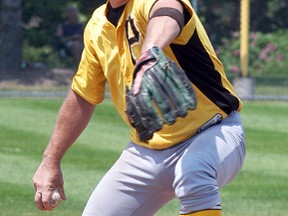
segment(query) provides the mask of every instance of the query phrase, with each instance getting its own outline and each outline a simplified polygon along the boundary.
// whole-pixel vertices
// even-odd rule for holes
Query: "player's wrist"
[[[42,164],[46,166],[47,167],[53,168],[60,167],[61,163],[61,158],[58,156],[53,155],[45,152],[43,155]]]
[[[153,47],[157,47],[157,44],[156,46],[153,42],[153,44],[144,44],[142,48],[141,49],[141,55],[139,59],[140,60],[143,56],[147,55],[147,54],[151,48],[152,50]]]
[[[143,65],[147,64],[156,60],[155,56],[151,53],[152,48],[161,49],[156,46],[154,46],[149,49],[148,49],[142,53],[137,62],[135,66],[134,73],[134,77],[139,70],[140,70]]]

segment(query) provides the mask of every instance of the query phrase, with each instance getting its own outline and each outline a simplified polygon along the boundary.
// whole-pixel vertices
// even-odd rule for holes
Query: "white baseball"
[[[58,190],[56,189],[55,188],[52,192],[51,196],[51,200],[50,201],[51,205],[55,206],[59,204],[61,201],[61,196]]]

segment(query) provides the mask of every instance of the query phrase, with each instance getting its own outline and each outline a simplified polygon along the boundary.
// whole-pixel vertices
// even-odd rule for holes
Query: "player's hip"
[[[162,149],[151,149],[144,146],[139,145],[133,142],[128,143],[126,150],[130,151],[134,154],[138,155],[142,157],[148,157],[152,160],[154,160],[158,163],[173,161],[177,161],[178,158],[184,153],[185,149],[197,143],[200,147],[206,145],[205,143],[210,143],[212,150],[212,146],[216,145],[218,139],[222,139],[226,141],[230,141],[228,145],[234,145],[237,147],[245,148],[245,146],[239,146],[245,144],[245,137],[242,122],[240,115],[237,111],[232,111],[225,119],[221,119],[208,127],[204,130],[198,133],[179,143],[168,148]],[[202,150],[205,151],[205,149]]]

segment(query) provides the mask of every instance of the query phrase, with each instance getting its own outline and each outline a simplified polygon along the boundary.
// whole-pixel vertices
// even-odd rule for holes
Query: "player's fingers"
[[[196,100],[194,91],[192,85],[189,80],[186,76],[184,71],[177,66],[174,62],[170,62],[170,64],[173,69],[171,70],[169,70],[170,77],[180,77],[180,79],[172,79],[173,82],[175,82],[175,85],[180,95],[182,95],[182,99],[181,103],[183,108],[186,109],[192,109],[192,110],[196,108]]]
[[[155,64],[156,61],[155,60],[151,60],[149,61],[141,67],[139,71],[137,71],[137,72],[134,79],[133,84],[133,94],[136,95],[140,92],[143,76],[146,71]]]
[[[165,123],[169,124],[173,124],[175,122],[176,118],[175,114],[174,109],[166,93],[166,89],[161,88],[163,87],[160,83],[157,77],[152,73],[149,74],[147,73],[151,78],[152,79],[148,79],[149,77],[146,79],[150,82],[148,83],[153,99],[155,100],[156,104],[159,109],[161,113]]]
[[[46,210],[42,202],[42,194],[40,192],[36,192],[35,195],[35,196],[34,200],[36,205],[39,210]]]
[[[145,71],[139,71],[136,76],[133,83],[133,94],[136,95],[140,92],[141,85],[142,83],[142,79]]]
[[[49,193],[42,193],[42,203],[44,207],[44,209],[50,211],[52,210],[57,206],[53,205],[52,206],[51,199],[51,192],[47,192]]]

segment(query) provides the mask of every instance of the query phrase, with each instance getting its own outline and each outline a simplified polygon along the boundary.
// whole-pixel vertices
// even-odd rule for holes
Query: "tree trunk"
[[[21,0],[2,0],[1,9],[0,37],[0,80],[4,78],[16,75],[20,71],[22,58],[22,32],[21,21],[22,9]]]

